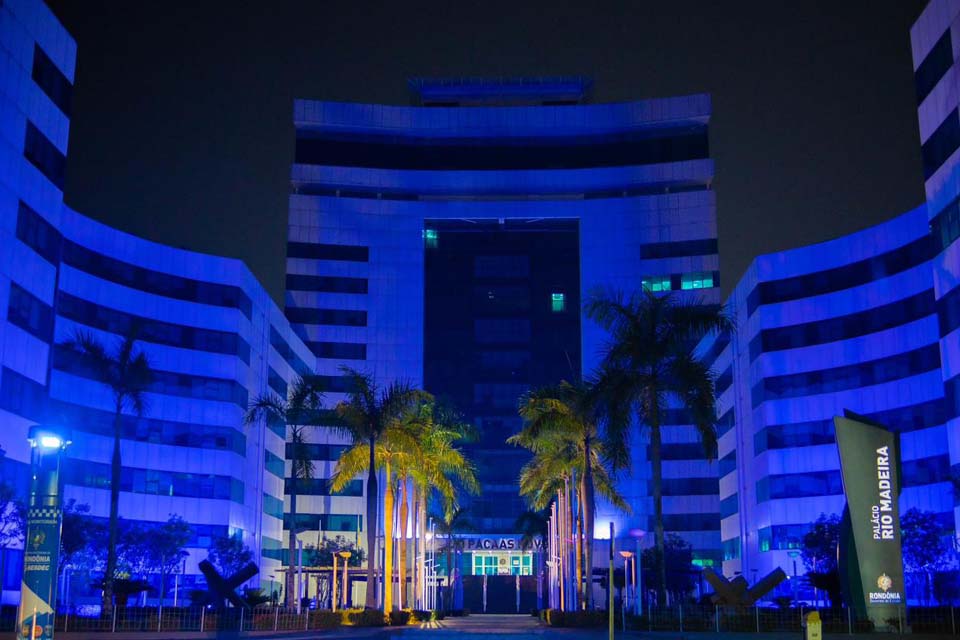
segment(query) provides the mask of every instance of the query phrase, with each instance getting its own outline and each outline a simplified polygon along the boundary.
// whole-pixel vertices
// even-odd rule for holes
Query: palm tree
[[[471,531],[474,527],[465,509],[458,507],[451,510],[446,510],[440,514],[434,514],[432,517],[436,523],[436,527],[438,534],[445,537],[446,543],[444,549],[447,572],[447,596],[444,601],[445,608],[450,611],[453,607],[454,586],[453,550],[460,545],[457,534]]]
[[[419,444],[421,455],[411,459],[412,467],[404,470],[412,485],[411,499],[418,535],[414,535],[414,541],[425,541],[428,500],[435,496],[441,501],[445,515],[458,509],[458,497],[460,489],[474,495],[481,490],[476,479],[474,466],[464,456],[462,450],[454,445],[459,441],[468,440],[474,437],[471,428],[452,411],[431,401],[422,403],[415,412],[410,412],[402,423],[416,439]],[[420,553],[420,562],[414,569],[414,593],[418,593],[416,579],[422,580],[425,570],[424,557]],[[407,512],[405,506],[406,492],[404,491],[401,504],[401,522],[406,522]],[[406,569],[403,550],[401,546],[401,575],[405,575]]]
[[[576,454],[582,457],[576,464],[579,481],[577,491],[581,508],[579,512],[578,525],[586,535],[577,537],[577,556],[581,555],[581,539],[583,564],[578,561],[578,571],[582,565],[590,576],[593,566],[593,537],[596,507],[593,468],[593,460],[599,444],[599,435],[596,418],[596,391],[591,385],[583,382],[573,384],[563,381],[559,385],[538,389],[526,395],[521,404],[519,412],[525,423],[523,431],[507,441],[531,448],[543,434],[549,434],[576,445]],[[592,591],[588,583],[583,588],[581,602],[586,609],[591,607]]]
[[[616,488],[612,477],[603,460],[604,446],[596,440],[595,427],[583,426],[592,424],[583,417],[577,418],[573,406],[550,396],[550,389],[528,395],[520,410],[528,422],[523,430],[506,441],[529,449],[535,457],[522,468],[519,480],[520,494],[525,496],[534,510],[546,510],[558,494],[566,493],[571,486],[575,497],[569,506],[572,512],[574,500],[579,506],[576,527],[576,573],[581,605],[586,606],[591,593],[589,577],[585,584],[583,577],[584,566],[592,576],[592,524],[595,514],[594,493],[598,493],[614,506],[628,513],[630,508]],[[577,387],[561,385],[554,389],[571,401],[577,392]],[[574,520],[571,512],[559,514],[573,525]],[[584,554],[589,552],[589,560],[585,562]],[[581,543],[586,535],[588,543]]]
[[[251,425],[263,420],[286,425],[290,436],[290,445],[291,476],[286,491],[290,497],[290,519],[288,549],[289,559],[284,588],[287,607],[296,606],[295,575],[293,568],[295,564],[297,534],[299,530],[297,519],[297,503],[299,484],[314,477],[314,464],[309,454],[305,436],[306,428],[317,428],[323,425],[323,394],[318,382],[312,377],[297,377],[289,386],[286,400],[272,393],[257,397],[250,405],[244,416],[244,424]]]
[[[378,467],[376,459],[378,443],[388,428],[398,422],[404,414],[417,404],[423,397],[423,392],[415,389],[407,383],[395,382],[383,388],[378,387],[372,376],[344,366],[342,371],[351,389],[347,399],[336,406],[336,412],[341,420],[336,429],[349,436],[355,444],[366,445],[367,460],[364,467],[367,471],[366,503],[367,539],[367,584],[365,608],[376,608],[375,571],[376,527],[379,503],[376,471]],[[387,497],[392,497],[389,468],[385,468],[387,479]],[[346,477],[345,472],[336,474],[344,486],[353,476]],[[385,529],[389,518],[384,517]]]
[[[716,405],[714,375],[707,364],[694,355],[693,348],[702,337],[715,331],[733,331],[732,321],[717,307],[701,304],[699,300],[687,302],[670,295],[657,295],[645,289],[627,298],[617,292],[597,291],[588,298],[585,307],[587,315],[610,333],[610,340],[602,362],[597,383],[606,413],[605,449],[616,469],[628,467],[630,431],[634,416],[650,431],[650,454],[655,524],[656,557],[658,568],[658,602],[665,602],[666,569],[664,565],[664,534],[662,504],[662,468],[661,451],[663,416],[672,403],[686,408],[703,445],[706,458],[711,459],[716,455]]]
[[[122,415],[126,411],[142,417],[146,409],[146,394],[155,378],[147,356],[136,344],[138,330],[135,326],[110,349],[91,332],[79,330],[61,345],[80,358],[93,372],[97,380],[109,388],[112,395],[114,412],[113,447],[111,464],[110,503],[107,554],[103,583],[102,608],[104,615],[109,615],[113,607],[114,582],[117,565],[118,527],[119,519],[118,510],[122,466],[120,444],[122,433]]]
[[[382,470],[386,479],[385,486],[383,518],[384,522],[385,552],[383,573],[385,577],[384,610],[390,612],[393,607],[393,547],[396,485],[404,469],[409,469],[412,465],[412,460],[423,456],[419,441],[399,419],[391,422],[380,436],[374,448],[374,469]],[[343,452],[337,462],[335,470],[330,479],[330,486],[333,491],[340,491],[355,477],[369,469],[369,443],[359,441]]]

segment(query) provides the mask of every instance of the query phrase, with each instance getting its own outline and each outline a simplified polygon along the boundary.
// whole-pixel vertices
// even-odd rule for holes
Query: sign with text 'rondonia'
[[[905,604],[901,538],[898,500],[900,491],[899,436],[879,425],[871,423],[847,411],[845,416],[834,419],[849,520],[848,538],[841,550],[840,572],[847,572],[846,580],[851,598],[863,602],[870,618],[880,617],[879,607]]]

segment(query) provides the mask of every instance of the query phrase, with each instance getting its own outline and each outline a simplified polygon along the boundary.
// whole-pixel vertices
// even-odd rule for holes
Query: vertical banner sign
[[[845,416],[834,418],[837,444],[840,456],[843,485],[847,503],[845,518],[849,524],[845,544],[841,546],[841,560],[838,564],[842,579],[849,586],[850,604],[870,617],[879,629],[887,625],[887,620],[897,618],[896,608],[905,602],[898,500],[900,491],[899,435],[846,411]]]
[[[44,454],[34,447],[33,483],[27,517],[21,597],[18,621],[18,637],[23,640],[53,640],[56,597],[57,571],[59,556],[61,525],[60,497],[58,489],[59,479],[59,450]]]

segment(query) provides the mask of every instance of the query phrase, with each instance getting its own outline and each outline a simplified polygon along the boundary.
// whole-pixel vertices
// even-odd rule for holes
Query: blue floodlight
[[[29,429],[28,440],[32,447],[50,450],[64,449],[72,443],[64,430],[45,426],[35,425]]]

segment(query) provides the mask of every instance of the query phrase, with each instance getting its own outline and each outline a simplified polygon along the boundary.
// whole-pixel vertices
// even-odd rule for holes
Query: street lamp
[[[639,528],[635,528],[629,530],[629,535],[636,540],[636,559],[635,563],[636,579],[635,614],[639,617],[642,613],[642,564],[641,541],[647,532]]]
[[[632,551],[622,550],[618,553],[624,558],[624,585],[621,600],[621,604],[623,627],[625,632],[626,626],[625,620],[628,601],[628,594],[630,590],[631,582],[631,570],[630,572],[631,558],[636,557]],[[634,597],[635,597],[636,581],[634,577],[633,582]],[[634,559],[634,570],[636,567],[636,562]]]
[[[64,430],[36,425],[29,429],[28,440],[31,447],[31,491],[27,515],[23,570],[17,632],[19,638],[35,640],[52,640],[54,632],[55,603],[59,556],[62,515],[59,473],[62,453],[72,442]]]

